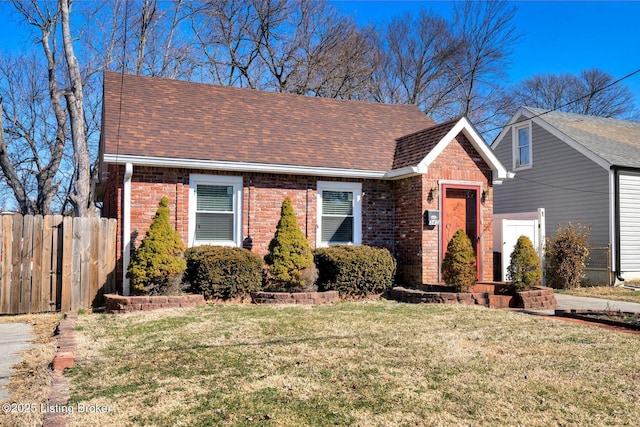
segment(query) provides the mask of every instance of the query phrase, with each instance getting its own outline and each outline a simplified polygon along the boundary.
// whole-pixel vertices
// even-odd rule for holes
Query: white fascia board
[[[456,124],[436,145],[418,166],[418,169],[422,169],[426,170],[431,163],[439,156],[453,139],[461,132],[467,137],[473,146],[483,159],[491,168],[493,172],[493,177],[494,181],[500,180],[509,179],[509,174],[507,170],[498,159],[490,148],[485,142],[468,120],[467,118],[463,117]]]
[[[402,168],[392,170],[388,172],[384,175],[384,178],[394,180],[406,178],[408,177],[426,173],[427,169],[421,170],[417,167],[411,166],[407,166]]]
[[[175,158],[140,156],[105,154],[103,158],[106,163],[124,164],[131,163],[137,166],[148,166],[210,170],[265,173],[289,174],[294,175],[307,175],[333,177],[373,179],[380,179],[385,178],[386,171],[333,168],[312,167],[306,166],[284,165],[257,163],[203,160],[180,158]]]

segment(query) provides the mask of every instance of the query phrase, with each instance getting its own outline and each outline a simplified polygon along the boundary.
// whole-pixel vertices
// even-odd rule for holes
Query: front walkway
[[[555,293],[555,297],[557,302],[556,310],[586,310],[603,311],[607,310],[640,313],[640,303],[618,301],[607,299],[569,295],[560,293]],[[526,310],[540,314],[555,315],[555,310]]]

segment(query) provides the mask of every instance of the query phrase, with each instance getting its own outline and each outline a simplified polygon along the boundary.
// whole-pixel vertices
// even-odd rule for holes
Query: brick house
[[[102,126],[99,152],[103,216],[118,218],[119,290],[128,295],[129,287],[123,273],[132,249],[139,244],[154,215],[161,196],[170,198],[171,220],[187,246],[206,244],[243,246],[264,256],[279,218],[279,210],[284,197],[291,197],[299,224],[313,248],[336,243],[361,244],[388,248],[398,260],[398,280],[405,284],[439,283],[439,267],[449,238],[461,227],[476,241],[479,280],[492,280],[492,187],[506,178],[508,173],[466,118],[437,125],[416,107],[309,97],[105,72],[104,79]],[[437,225],[429,225],[428,213],[441,216]]]

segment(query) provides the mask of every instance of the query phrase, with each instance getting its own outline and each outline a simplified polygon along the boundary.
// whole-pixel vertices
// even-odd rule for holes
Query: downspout
[[[125,168],[123,184],[123,257],[123,295],[126,296],[130,295],[130,280],[126,277],[131,253],[131,182],[133,171],[133,167],[132,163],[126,163]]]
[[[618,169],[614,167],[613,169],[614,175],[614,194],[615,204],[614,208],[615,226],[614,228],[615,232],[615,242],[614,240],[615,248],[614,246],[615,259],[616,279],[624,283],[624,279],[621,275],[620,243],[621,238],[620,233],[620,206],[619,183],[619,173]]]

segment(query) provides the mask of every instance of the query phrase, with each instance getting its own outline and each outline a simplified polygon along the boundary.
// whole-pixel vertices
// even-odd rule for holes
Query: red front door
[[[478,268],[478,278],[480,275],[480,252],[478,249],[479,235],[479,231],[478,221],[480,209],[480,191],[479,187],[469,187],[454,185],[445,185],[443,188],[443,216],[442,221],[443,225],[442,230],[442,249],[441,253],[443,258],[447,249],[447,245],[457,230],[462,229],[469,237],[476,253],[476,264]]]

